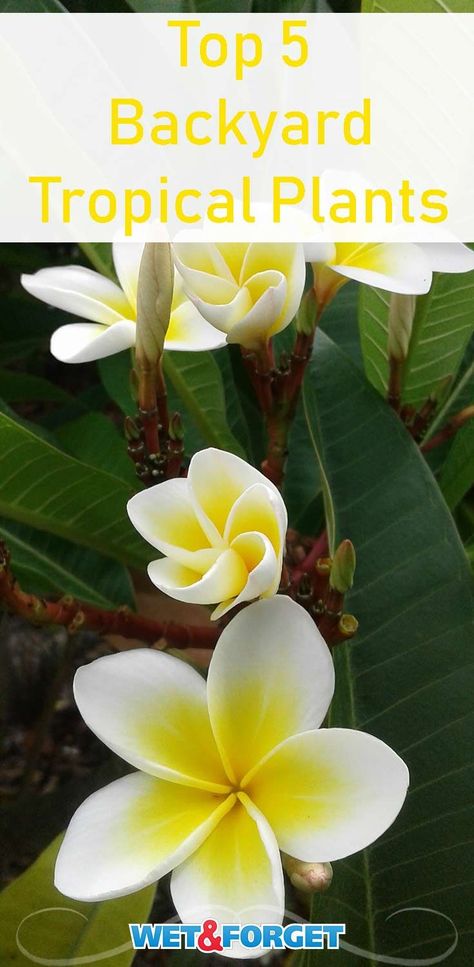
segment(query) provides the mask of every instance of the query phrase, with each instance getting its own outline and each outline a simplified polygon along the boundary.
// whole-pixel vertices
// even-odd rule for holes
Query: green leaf
[[[129,967],[136,955],[131,946],[128,923],[133,922],[146,922],[153,902],[154,885],[122,898],[93,903],[84,903],[64,897],[53,885],[54,865],[63,835],[55,839],[30,868],[0,894],[0,942],[1,962],[12,967],[22,967],[31,962],[19,949],[16,938],[33,957],[43,958],[42,963],[54,963],[61,959],[79,963],[78,958],[88,958],[91,964],[95,956],[101,960],[105,951],[121,948],[109,961],[117,967]]]
[[[336,693],[330,715],[330,725],[359,728],[385,740],[409,764],[411,783],[408,798],[395,824],[368,850],[334,864],[334,882],[328,894],[314,902],[312,916],[318,921],[347,922],[346,941],[385,955],[420,958],[441,953],[453,940],[450,925],[427,913],[402,914],[387,922],[389,915],[406,907],[428,907],[453,919],[461,935],[472,927],[473,886],[472,863],[465,843],[472,835],[472,696],[473,692],[472,637],[473,589],[466,556],[441,493],[417,447],[400,422],[344,354],[320,332],[308,375],[321,439],[322,455],[334,500],[337,539],[351,538],[358,554],[355,584],[344,606],[359,618],[359,632],[352,643],[335,647]],[[451,967],[464,967],[469,961],[468,938],[463,938],[449,961]],[[337,962],[347,966],[343,953]],[[322,964],[319,953],[313,963]]]
[[[70,395],[61,388],[43,377],[34,375],[23,371],[13,371],[6,369],[0,369],[0,397],[8,403],[18,403],[36,401],[70,403],[72,399]]]
[[[0,13],[38,13],[45,12],[50,13],[67,12],[66,8],[57,0],[0,0]]]
[[[137,405],[132,395],[130,377],[132,366],[131,352],[127,350],[102,359],[98,361],[98,368],[102,382],[110,398],[117,404],[124,414],[131,416],[136,415]]]
[[[229,428],[226,412],[226,403],[222,378],[218,365],[210,352],[176,352],[166,351],[163,356],[163,368],[166,379],[170,381],[207,445],[214,446],[234,453],[245,458],[244,449]]]
[[[219,366],[222,377],[225,397],[227,418],[230,429],[243,448],[247,457],[251,452],[251,444],[249,431],[247,423],[245,419],[242,403],[235,384],[231,359],[229,349],[221,352],[217,352],[214,357]]]
[[[321,476],[319,463],[315,456],[309,431],[302,399],[300,399],[289,436],[288,447],[289,452],[285,472],[283,494],[288,513],[290,526],[301,532],[316,534],[319,526],[319,515],[315,506],[315,502],[321,493]],[[308,516],[313,526],[305,526]],[[313,520],[311,512],[315,511]]]
[[[435,274],[430,292],[423,296],[418,297],[408,357],[404,365],[402,393],[403,402],[419,408],[432,393],[440,394],[445,386],[457,373],[467,345],[474,330],[474,275]],[[367,286],[361,286],[359,322],[362,350],[367,377],[382,395],[386,395],[388,379],[387,325],[390,294]]]
[[[321,437],[318,411],[314,389],[314,361],[312,361],[307,369],[302,389],[302,396],[303,410],[307,428],[312,456],[313,470],[316,479],[319,479],[324,503],[329,552],[332,556],[336,547],[336,525],[334,503],[330,485],[325,468],[324,442]],[[318,341],[326,337],[322,333],[317,335]]]
[[[472,13],[472,0],[362,0],[360,12],[393,13]]]
[[[88,547],[131,566],[143,567],[150,557],[145,544],[129,523],[126,513],[126,505],[133,489],[112,473],[94,469],[65,454],[6,415],[0,413],[0,514],[9,518]]]
[[[117,281],[112,254],[112,247],[110,243],[84,242],[80,242],[80,247],[96,271],[106,276],[114,281]]]
[[[440,486],[449,508],[453,509],[460,501],[474,483],[474,421],[470,420],[467,424],[458,431],[443,468],[440,480]]]
[[[24,590],[42,596],[70,594],[82,601],[108,609],[123,605],[133,608],[135,603],[130,578],[125,568],[117,562],[52,535],[44,533],[4,518],[0,518],[0,535],[5,541],[12,555],[12,569]]]
[[[136,485],[136,475],[131,459],[127,456],[125,438],[120,434],[114,424],[103,414],[96,412],[90,412],[57,428],[56,436],[64,449],[81,461],[94,467],[108,471],[112,469],[113,475],[127,483],[132,487]]]

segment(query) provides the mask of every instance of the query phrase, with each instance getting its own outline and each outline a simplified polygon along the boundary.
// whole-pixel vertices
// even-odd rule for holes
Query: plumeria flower
[[[149,564],[148,572],[151,580],[162,591],[179,601],[217,605],[211,617],[215,620],[236,605],[256,598],[273,596],[279,588],[287,523],[286,509],[281,495],[275,486],[257,470],[233,454],[211,448],[195,453],[191,460],[187,478],[170,479],[136,494],[128,503],[128,512],[132,523],[142,536],[166,557]]]
[[[461,273],[474,269],[474,252],[462,243],[429,243],[423,244],[401,243],[310,243],[304,246],[306,260],[313,264],[314,286],[320,311],[330,302],[341,286],[351,279],[360,282],[395,293],[416,295],[426,293],[431,287],[433,272]]]
[[[252,604],[237,615],[222,632],[210,662],[207,682],[183,660],[152,650],[133,650],[101,658],[79,669],[73,683],[77,705],[88,726],[111,749],[139,770],[92,794],[73,816],[56,861],[55,884],[62,893],[77,900],[96,901],[137,891],[172,870],[171,895],[182,922],[198,923],[209,917],[219,923],[282,923],[284,911],[284,888],[280,850],[306,862],[330,862],[359,851],[379,837],[392,824],[405,799],[409,777],[405,764],[388,746],[370,734],[348,729],[318,729],[331,701],[334,685],[333,663],[326,644],[306,611],[289,599],[282,596]],[[234,948],[225,955],[255,957],[263,951]]]
[[[75,265],[42,269],[31,275],[23,274],[21,280],[23,287],[31,294],[55,307],[91,321],[69,324],[61,327],[52,334],[51,352],[60,361],[70,363],[84,363],[111,355],[135,345],[138,275],[144,243],[114,242],[113,247],[113,259],[120,285],[91,269]],[[202,316],[185,295],[180,275],[176,272],[170,322],[163,348],[175,350],[200,350],[213,349],[225,345],[225,340]]]
[[[259,349],[268,339],[288,326],[297,312],[304,288],[305,276],[304,254],[302,245],[286,243],[217,243],[185,241],[174,244],[175,263],[182,276],[186,293],[206,320],[227,336],[227,343],[237,343],[250,350]]]

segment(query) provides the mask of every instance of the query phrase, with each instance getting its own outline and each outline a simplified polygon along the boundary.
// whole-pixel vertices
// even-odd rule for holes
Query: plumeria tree
[[[462,792],[467,751],[463,728],[469,697],[465,671],[472,606],[469,566],[471,509],[466,495],[472,480],[472,368],[470,356],[474,299],[474,253],[468,245],[210,244],[198,238],[177,245],[121,243],[72,249],[70,265],[56,249],[45,266],[41,248],[11,250],[13,287],[4,315],[0,418],[2,545],[0,599],[3,610],[10,754],[19,763],[11,793],[21,832],[8,825],[8,855],[15,856],[22,835],[29,861],[58,833],[46,851],[1,896],[15,933],[6,940],[8,955],[67,959],[73,929],[78,956],[112,955],[124,965],[133,961],[126,926],[130,922],[179,917],[185,922],[281,923],[285,917],[347,923],[347,956],[402,956],[411,944],[427,958],[458,946],[461,927],[449,897],[464,877],[439,867],[438,852],[452,853],[463,840]],[[83,774],[72,790],[57,773],[57,742],[72,744]],[[384,915],[422,905],[434,911],[411,930],[384,925]],[[64,919],[64,907],[86,916],[84,902],[98,909],[103,935]],[[82,720],[97,738],[90,774],[81,748]],[[34,832],[21,815],[33,805],[51,811]],[[54,943],[42,920],[29,919],[34,910],[55,908]],[[11,651],[16,628],[29,629],[20,659]],[[24,691],[35,708],[28,719],[17,696]],[[64,735],[63,708],[73,720],[72,734]]]

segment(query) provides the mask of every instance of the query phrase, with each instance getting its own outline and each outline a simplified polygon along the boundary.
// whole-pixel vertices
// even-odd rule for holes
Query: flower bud
[[[352,587],[356,564],[356,559],[355,548],[350,540],[343,540],[335,552],[332,564],[329,581],[330,587],[341,594],[345,594]]]
[[[315,299],[315,293],[314,289],[309,289],[304,295],[301,301],[300,306],[296,315],[295,320],[297,332],[307,335],[312,335],[316,326],[317,318],[317,309]]]
[[[136,351],[138,359],[146,359],[149,364],[154,365],[162,354],[164,342],[170,319],[173,291],[174,272],[170,245],[166,243],[147,243],[144,248],[139,270],[137,294],[137,318]]]
[[[391,294],[388,324],[388,352],[390,357],[398,362],[404,362],[407,357],[408,353],[416,307],[416,296],[396,293]]]
[[[288,875],[293,886],[297,889],[305,893],[322,893],[326,891],[331,884],[333,876],[332,866],[329,862],[321,863],[313,862],[315,863],[304,862],[286,854],[282,854],[282,860],[284,868]]]

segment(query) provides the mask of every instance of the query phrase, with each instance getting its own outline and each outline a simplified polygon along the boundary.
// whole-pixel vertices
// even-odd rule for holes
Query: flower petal
[[[22,274],[21,279],[22,286],[31,294],[51,305],[92,321],[109,325],[121,319],[135,319],[126,297],[118,285],[100,274],[85,267],[72,265],[55,268],[44,268],[32,275]]]
[[[200,675],[186,663],[162,652],[139,649],[100,658],[78,669],[74,681],[74,695],[80,712],[89,728],[110,748],[132,765],[152,775],[213,791],[226,791],[228,787],[211,729],[206,702],[206,685]]]
[[[135,343],[136,333],[136,324],[129,320],[124,319],[109,326],[105,326],[92,323],[72,323],[61,327],[52,334],[50,345],[50,350],[53,356],[62,362],[69,363],[84,363],[103,358],[132,347]]]
[[[208,448],[195,454],[191,461],[187,478],[191,490],[195,511],[210,541],[214,544],[222,538],[228,516],[235,502],[246,489],[258,483],[264,484],[274,495],[283,515],[287,513],[281,496],[278,490],[264,475],[238,456],[215,448]]]
[[[254,532],[240,535],[232,542],[232,549],[238,553],[249,572],[247,580],[242,590],[235,598],[225,599],[216,607],[211,616],[211,620],[218,620],[230,610],[240,604],[262,597],[267,597],[276,594],[280,583],[281,575],[281,560],[277,559],[272,544],[264,534]]]
[[[121,286],[126,296],[135,316],[136,315],[138,279],[140,264],[144,247],[144,243],[140,242],[122,241],[123,242],[114,241],[112,246],[114,265]]]
[[[255,243],[250,245],[242,268],[241,279],[241,284],[247,281],[258,272],[268,269],[282,273],[286,280],[286,297],[283,309],[271,328],[271,335],[275,334],[283,329],[291,322],[299,307],[305,284],[306,272],[304,250],[302,244],[286,243],[279,243],[269,244]]]
[[[309,243],[303,243],[305,261],[309,263],[324,263],[334,261],[335,249],[334,243],[323,242]]]
[[[383,742],[369,734],[347,729],[320,729],[291,737],[274,750],[255,772],[246,786],[246,791],[266,817],[276,835],[280,849],[299,859],[309,862],[325,862],[340,859],[364,848],[375,840],[393,823],[405,799],[409,778],[407,767],[400,757]]]
[[[264,534],[271,542],[277,555],[281,553],[285,538],[287,526],[287,513],[283,500],[265,483],[255,483],[249,487],[238,497],[230,511],[225,525],[224,538],[230,543],[240,534],[247,532],[256,531]]]
[[[75,812],[60,849],[55,867],[55,886],[65,895],[79,900],[94,901],[125,895],[154,882],[184,860],[201,845],[235,801],[235,796],[216,797],[212,793],[179,785],[140,773],[133,773],[117,780],[90,796]]]
[[[252,301],[250,293],[246,286],[237,290],[227,302],[217,302],[217,291],[212,302],[204,300],[194,290],[187,288],[188,296],[205,319],[223,333],[229,334],[233,331],[234,327],[252,309]]]
[[[474,269],[474,251],[464,244],[455,242],[453,243],[424,243],[419,245],[429,261],[432,271],[452,273],[463,273]]]
[[[281,923],[284,911],[284,889],[281,863],[276,840],[267,822],[246,796],[239,796],[239,801],[224,817],[198,850],[173,871],[171,882],[171,892],[174,904],[183,922],[199,922],[209,917],[216,920],[218,924],[246,924]],[[224,951],[227,957],[260,957],[263,949],[244,950],[235,944],[233,949]]]
[[[186,292],[191,290],[199,299],[212,304],[221,303],[226,304],[232,300],[237,290],[237,285],[225,260],[215,245],[204,242],[176,242],[173,247],[173,252],[175,264],[183,279]]]
[[[239,344],[248,349],[256,348],[269,339],[271,335],[283,328],[279,324],[284,308],[287,292],[287,281],[282,274],[269,270],[253,277],[240,292],[248,291],[250,298],[250,308],[243,318],[237,319],[229,331],[228,340],[229,344]]]
[[[213,731],[231,782],[237,782],[271,750],[290,735],[319,726],[326,712],[334,690],[334,669],[329,649],[306,611],[287,597],[278,596],[254,603],[237,615],[222,632],[211,660],[207,684],[209,711]]]
[[[145,540],[164,554],[170,556],[179,564],[202,574],[217,559],[219,551],[212,548],[193,507],[188,480],[178,478],[163,482],[134,495],[128,503],[127,510],[132,524]]]
[[[149,577],[156,586],[165,593],[177,600],[200,604],[214,604],[234,597],[239,594],[246,585],[248,573],[242,558],[235,550],[228,549],[220,552],[216,551],[218,555],[217,560],[202,576],[196,572],[182,566],[169,559],[158,560],[150,563],[148,570]]]
[[[199,351],[216,349],[226,345],[226,339],[222,332],[206,321],[196,307],[189,299],[185,298],[177,307],[172,310],[169,326],[166,334],[164,348],[168,350],[181,351]]]
[[[432,271],[427,257],[420,246],[407,243],[382,243],[370,244],[338,243],[336,247],[336,261],[329,267],[345,277],[390,291],[408,294],[423,294],[429,290],[432,278]]]

